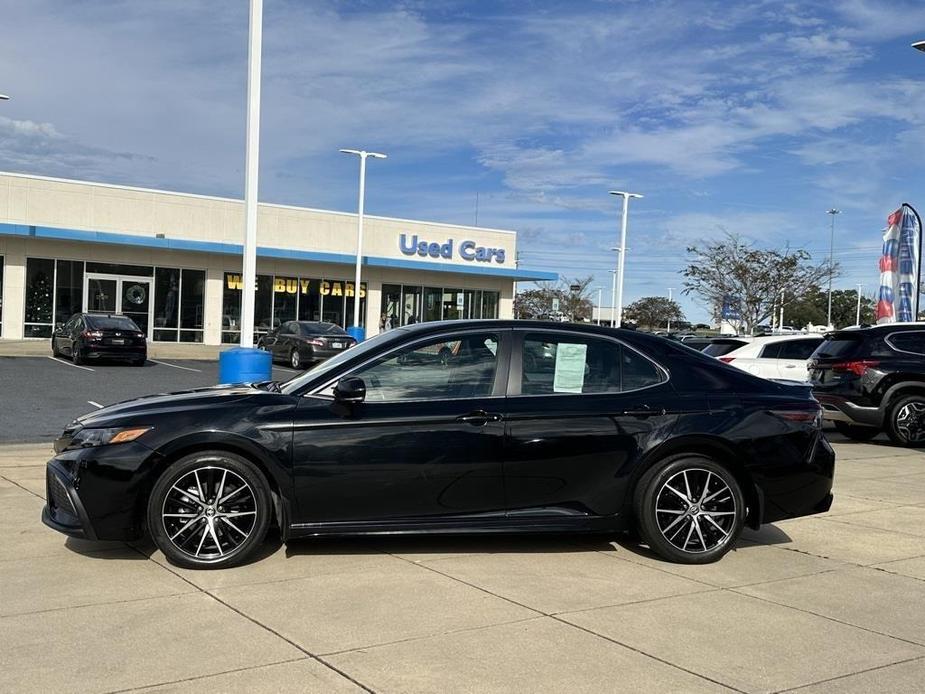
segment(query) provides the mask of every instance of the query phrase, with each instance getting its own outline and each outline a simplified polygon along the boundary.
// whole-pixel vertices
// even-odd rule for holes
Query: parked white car
[[[719,357],[721,361],[763,378],[808,381],[807,361],[814,351],[823,341],[823,335],[806,335],[797,334],[757,337],[747,344]]]

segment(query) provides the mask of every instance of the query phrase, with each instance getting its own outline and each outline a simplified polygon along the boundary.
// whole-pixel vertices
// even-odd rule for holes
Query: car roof
[[[761,336],[753,338],[749,343],[724,355],[724,357],[729,357],[736,358],[757,356],[765,345],[798,340],[809,340],[813,339],[821,342],[824,336],[820,334],[798,334],[788,334],[768,336]]]

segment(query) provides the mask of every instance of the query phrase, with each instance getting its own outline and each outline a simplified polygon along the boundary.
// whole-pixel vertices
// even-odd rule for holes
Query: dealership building
[[[0,172],[0,336],[4,339],[49,338],[54,326],[78,311],[118,313],[132,317],[154,342],[238,343],[240,332],[244,208],[241,200]],[[350,328],[356,299],[361,302],[361,323],[369,335],[412,322],[477,318],[511,317],[515,281],[555,281],[556,274],[517,269],[516,232],[365,215],[362,284],[354,287],[357,218],[354,214],[261,203],[258,212],[257,273],[255,331],[258,335],[288,320],[327,321]]]

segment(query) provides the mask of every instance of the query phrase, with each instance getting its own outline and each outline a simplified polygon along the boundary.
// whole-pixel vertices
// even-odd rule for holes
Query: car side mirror
[[[60,332],[63,330],[64,324],[59,322],[54,324],[54,328],[55,332]]]
[[[364,402],[366,395],[366,388],[365,383],[362,378],[352,376],[348,376],[339,380],[334,388],[333,394],[336,402],[347,405],[358,404]]]

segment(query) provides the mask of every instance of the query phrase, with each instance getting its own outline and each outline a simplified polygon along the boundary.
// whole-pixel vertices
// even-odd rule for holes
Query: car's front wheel
[[[716,561],[732,549],[743,527],[746,514],[745,501],[738,482],[728,469],[714,460],[702,455],[681,454],[660,461],[647,471],[640,480],[634,496],[634,507],[638,530],[644,542],[655,552],[664,558],[677,563],[702,564]]]
[[[290,358],[290,364],[293,369],[301,369],[303,364],[301,354],[297,348],[295,348],[291,351]]]
[[[847,422],[836,420],[834,423],[835,429],[840,433],[850,439],[863,442],[871,440],[877,436],[880,432],[879,428],[851,424]]]
[[[887,425],[887,433],[893,442],[903,446],[912,447],[919,447],[925,445],[925,394],[915,394],[901,397],[890,407]]]
[[[271,497],[265,478],[254,464],[242,457],[223,451],[204,451],[192,454],[173,463],[156,482],[149,499],[147,514],[148,528],[155,543],[172,564],[188,568],[227,568],[244,562],[259,548],[265,536],[271,515]]]

